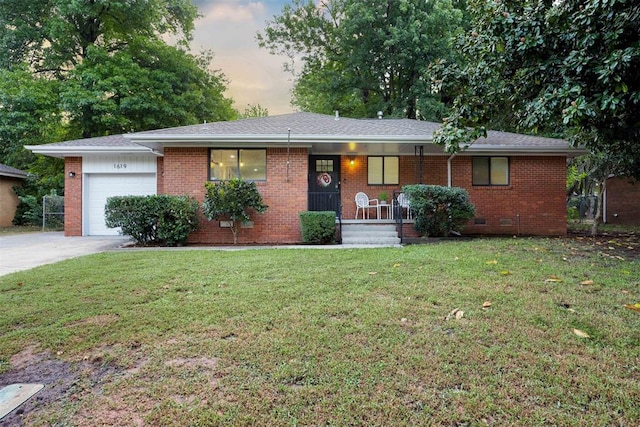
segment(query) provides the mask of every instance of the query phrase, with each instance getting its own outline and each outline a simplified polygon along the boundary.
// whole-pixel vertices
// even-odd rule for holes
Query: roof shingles
[[[282,115],[231,121],[215,122],[141,132],[123,135],[114,135],[61,142],[37,147],[50,147],[56,149],[72,148],[77,147],[88,151],[121,147],[125,150],[129,149],[142,148],[144,141],[156,141],[160,144],[164,141],[171,140],[175,143],[195,137],[213,142],[228,137],[234,137],[235,142],[245,138],[254,141],[262,137],[268,138],[281,137],[285,141],[290,131],[291,138],[304,136],[319,143],[323,138],[331,138],[335,141],[344,138],[343,143],[348,143],[359,138],[379,139],[385,141],[393,141],[397,136],[397,143],[421,141],[430,142],[434,132],[442,126],[437,123],[406,119],[352,119],[312,113],[292,113]],[[555,152],[568,151],[571,145],[564,140],[489,130],[487,138],[480,138],[472,144],[472,150],[491,149],[520,151],[525,150],[547,150]]]

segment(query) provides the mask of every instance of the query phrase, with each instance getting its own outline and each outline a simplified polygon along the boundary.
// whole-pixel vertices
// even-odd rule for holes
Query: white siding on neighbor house
[[[119,228],[106,228],[104,216],[104,210],[107,197],[131,195],[147,195],[156,194],[157,190],[156,167],[156,157],[126,156],[93,156],[83,158],[83,235],[119,235]]]
[[[83,173],[112,173],[116,174],[133,173],[156,173],[157,167],[157,157],[153,156],[88,156],[83,158]]]

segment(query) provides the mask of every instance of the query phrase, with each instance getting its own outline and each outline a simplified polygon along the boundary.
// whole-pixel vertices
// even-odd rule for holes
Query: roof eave
[[[30,176],[27,174],[23,174],[10,172],[2,171],[4,172],[0,172],[0,176],[5,177],[13,178],[24,179],[28,178]]]
[[[469,154],[509,154],[513,155],[515,153],[519,155],[565,155],[571,157],[579,156],[587,153],[587,151],[577,148],[553,146],[511,146],[484,144],[482,145],[472,145],[465,150],[459,153],[460,154],[468,153]]]
[[[96,146],[58,146],[36,145],[24,145],[25,149],[29,150],[36,154],[40,154],[58,158],[71,157],[80,157],[87,154],[113,154],[128,155],[151,154],[160,157],[164,155],[161,152],[148,147],[142,146],[137,147],[135,146],[120,147],[116,146],[112,147]]]

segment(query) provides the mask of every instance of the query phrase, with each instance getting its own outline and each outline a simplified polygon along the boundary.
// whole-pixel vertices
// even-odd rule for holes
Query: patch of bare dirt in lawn
[[[149,396],[146,389],[153,380],[144,373],[150,362],[147,357],[139,357],[134,346],[128,354],[129,366],[118,366],[109,356],[114,353],[112,347],[106,346],[91,350],[85,355],[80,355],[73,361],[61,360],[58,355],[47,352],[38,352],[37,346],[27,348],[10,359],[11,370],[0,374],[0,384],[5,385],[16,383],[41,383],[46,387],[0,421],[0,426],[29,426],[35,421],[46,424],[48,414],[60,414],[66,411],[72,411],[60,418],[78,426],[93,426],[122,425],[141,426],[145,424],[144,416],[158,403]],[[219,358],[198,357],[194,358],[175,358],[163,362],[167,375],[181,375],[187,372],[204,374],[202,387],[209,393],[218,388],[219,372]],[[178,392],[165,397],[180,404],[193,404],[197,400],[206,405],[208,395],[194,390],[194,394]],[[125,386],[113,391],[114,379],[124,381]],[[110,323],[111,319],[93,319],[97,321]]]
[[[608,257],[626,260],[640,260],[640,233],[632,231],[626,232],[602,232],[595,236],[591,236],[588,231],[569,231],[567,238],[569,242],[577,245],[577,249],[588,252],[596,253],[604,257]]]
[[[115,367],[96,365],[88,361],[73,363],[58,359],[48,352],[37,353],[35,347],[29,347],[10,358],[11,369],[4,373],[0,374],[0,384],[7,385],[18,383],[32,383],[43,384],[44,388],[35,395],[13,411],[5,416],[0,422],[1,426],[24,426],[29,424],[28,419],[29,415],[47,406],[66,398],[70,398],[87,384],[99,385],[105,377],[115,372]]]

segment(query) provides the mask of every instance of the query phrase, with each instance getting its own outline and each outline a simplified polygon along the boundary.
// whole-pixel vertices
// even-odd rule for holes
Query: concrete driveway
[[[30,269],[41,265],[53,263],[67,259],[117,248],[122,246],[130,241],[129,237],[117,236],[75,237],[64,237],[63,232],[44,232],[40,233],[27,233],[5,236],[0,236],[0,276],[18,271]]]

